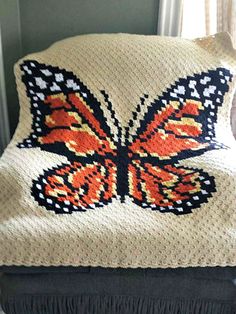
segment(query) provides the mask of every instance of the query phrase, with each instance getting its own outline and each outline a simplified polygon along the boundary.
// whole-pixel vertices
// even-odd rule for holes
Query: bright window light
[[[217,31],[217,0],[184,0],[183,10],[182,31],[182,37],[192,39],[192,38],[203,37],[207,35],[215,34]]]

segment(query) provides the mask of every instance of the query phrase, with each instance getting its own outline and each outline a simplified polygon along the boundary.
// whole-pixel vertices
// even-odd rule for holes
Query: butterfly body
[[[33,118],[32,131],[29,137],[19,144],[19,148],[28,148],[39,147],[44,151],[66,156],[68,162],[43,172],[37,179],[33,180],[32,195],[40,206],[59,214],[64,213],[81,212],[110,204],[115,197],[124,203],[129,198],[135,205],[164,213],[173,213],[177,215],[188,214],[208,201],[216,189],[214,177],[201,169],[196,169],[178,164],[182,160],[197,157],[210,150],[226,148],[215,140],[215,128],[218,107],[222,105],[225,93],[229,90],[229,84],[233,76],[227,69],[219,68],[179,79],[157,98],[147,104],[148,94],[143,95],[127,125],[121,125],[108,94],[102,89],[107,114],[105,114],[101,104],[83,83],[72,73],[56,67],[44,65],[33,60],[24,62],[22,69],[24,73],[22,79],[26,86],[26,91],[31,103],[31,111]],[[140,109],[146,105],[145,113]]]
[[[116,161],[117,169],[117,193],[121,198],[121,200],[124,200],[126,195],[128,195],[129,191],[128,182],[128,169],[129,165],[131,162],[131,158],[129,157],[128,148],[125,146],[119,145],[117,149],[117,157]]]

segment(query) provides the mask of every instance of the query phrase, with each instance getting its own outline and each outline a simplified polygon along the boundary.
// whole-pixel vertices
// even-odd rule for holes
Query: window
[[[192,39],[192,38],[201,37],[208,35],[215,34],[217,31],[217,0],[184,0],[183,6],[182,25],[182,37]]]

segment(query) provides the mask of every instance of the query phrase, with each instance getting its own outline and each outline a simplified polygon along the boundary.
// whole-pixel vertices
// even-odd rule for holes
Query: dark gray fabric
[[[235,314],[235,310],[234,306],[227,303],[203,300],[179,300],[157,299],[152,297],[138,296],[86,296],[81,296],[25,296],[7,300],[4,304],[4,309],[7,314]]]
[[[207,314],[236,313],[236,267],[230,267],[171,269],[116,269],[94,268],[52,267],[48,268],[6,267],[0,281],[2,292],[2,304],[7,314],[29,314],[79,313],[83,314],[122,313],[147,314],[152,313]]]
[[[52,273],[60,273],[60,274],[64,272],[69,273],[73,272],[74,273],[81,272],[85,273],[109,275],[111,274],[128,275],[147,274],[153,276],[178,276],[191,278],[216,279],[231,280],[236,279],[236,267],[199,267],[175,268],[168,268],[164,269],[158,268],[154,269],[150,268],[141,269],[143,268],[133,268],[135,269],[127,268],[114,268],[92,267],[88,267],[58,266],[49,266],[47,267],[43,266],[39,267],[15,266],[0,266],[0,272],[7,274],[35,274],[39,273],[43,274]]]

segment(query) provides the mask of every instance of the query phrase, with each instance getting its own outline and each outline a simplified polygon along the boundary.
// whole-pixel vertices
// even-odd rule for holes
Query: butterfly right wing
[[[218,109],[223,103],[225,94],[229,91],[229,87],[233,77],[232,72],[222,67],[217,69],[195,74],[178,80],[165,91],[162,96],[153,102],[129,144],[129,156],[132,161],[129,167],[129,194],[138,205],[163,212],[172,212],[176,214],[190,213],[192,209],[198,207],[208,199],[215,190],[215,184],[214,177],[200,169],[191,169],[177,164],[180,160],[198,156],[212,149],[225,148],[222,144],[215,141],[215,127]]]
[[[156,99],[151,105],[137,130],[136,134],[130,140],[129,148],[131,157],[157,159],[162,163],[169,163],[178,162],[179,160],[197,156],[209,150],[216,149],[223,147],[222,143],[217,143],[215,137],[215,124],[217,120],[217,113],[219,108],[223,103],[225,94],[229,91],[229,87],[233,77],[232,73],[228,69],[222,68],[217,69],[195,74],[185,78],[181,78],[163,92],[163,95]]]
[[[129,183],[130,195],[135,203],[144,208],[150,208],[153,210],[157,210],[163,213],[171,212],[177,215],[187,214],[192,212],[192,209],[199,207],[200,203],[205,203],[215,190],[215,185],[214,178],[207,173],[200,169],[193,169],[177,165],[163,165],[160,167],[147,162],[143,162],[135,159],[129,166]]]

